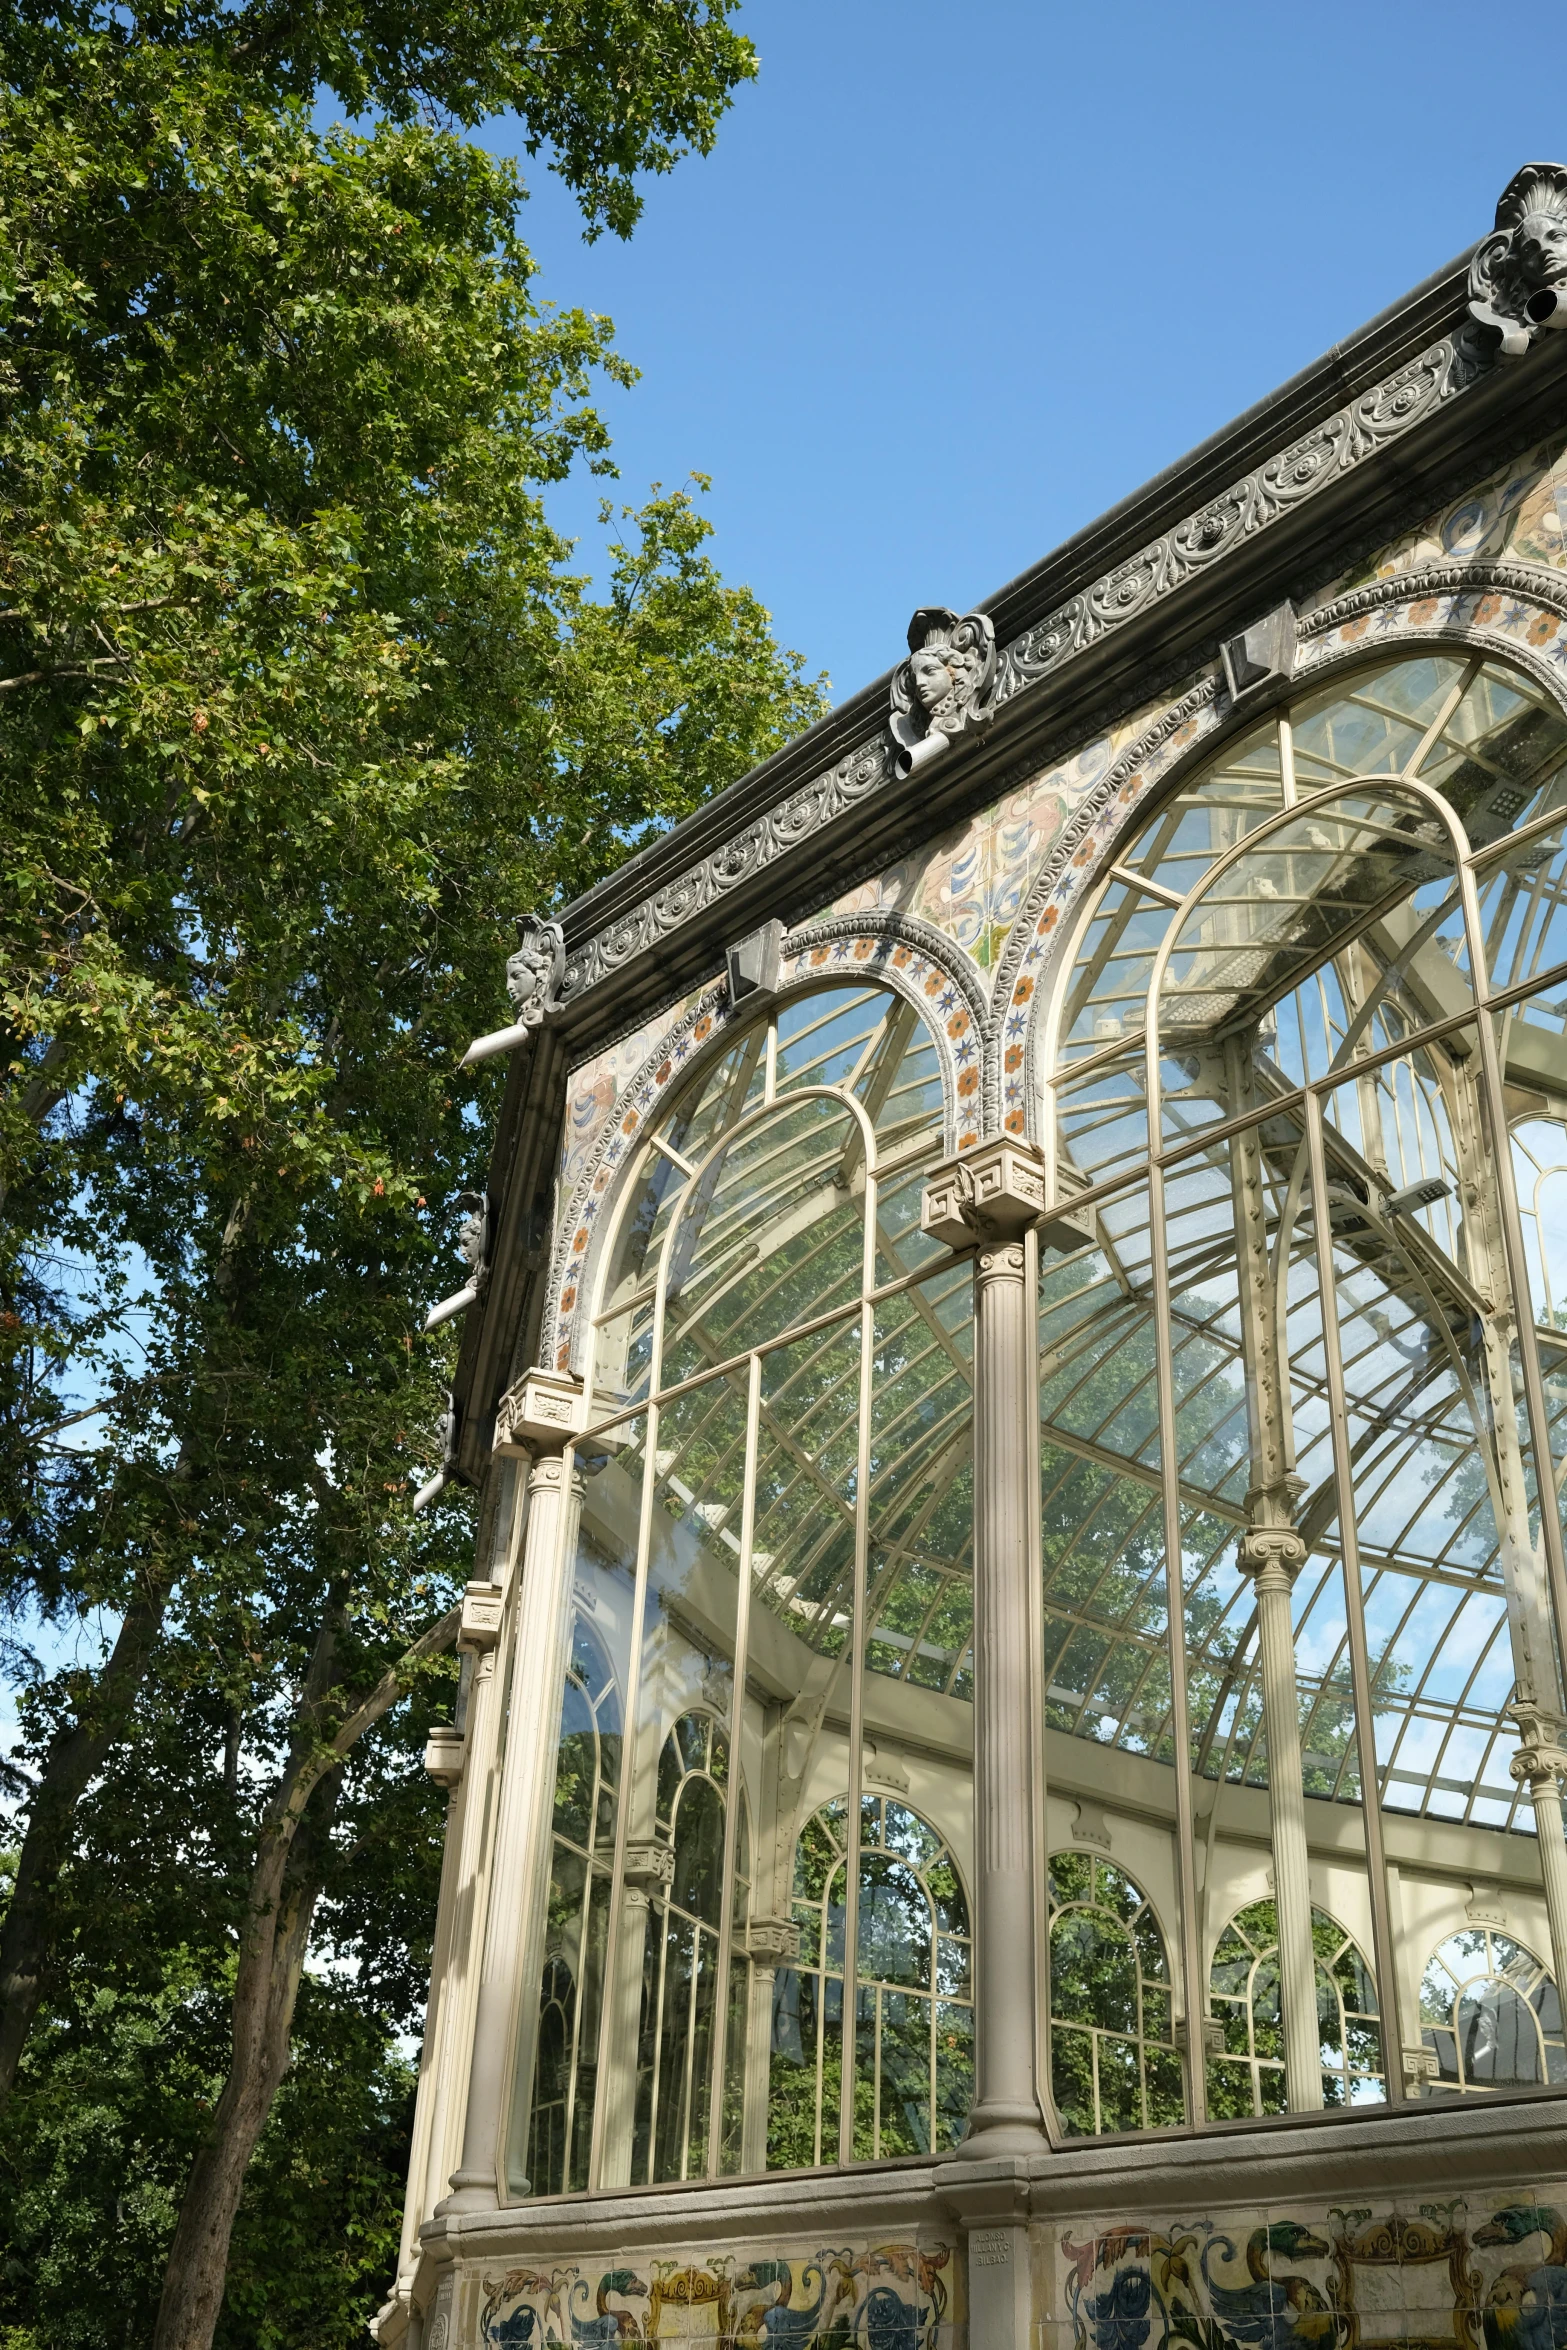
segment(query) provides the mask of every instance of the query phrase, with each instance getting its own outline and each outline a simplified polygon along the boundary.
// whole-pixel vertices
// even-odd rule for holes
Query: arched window
[[[607,1650],[591,1623],[578,1611],[573,1616],[571,1657],[564,1688],[556,1761],[552,1864],[539,2009],[535,2081],[528,2141],[527,2174],[536,2192],[549,2193],[586,2185],[597,2053],[594,2038],[602,1989],[621,1750],[620,1697]]]
[[[1455,648],[1319,678],[1240,732],[1123,832],[1080,913],[1041,1030],[1039,1123],[1054,1199],[1040,1258],[1039,1328],[1046,1723],[1212,1781],[1267,1790],[1285,1914],[1275,1924],[1292,2105],[1365,2096],[1388,2061],[1349,1993],[1341,2030],[1368,2051],[1320,2060],[1309,2025],[1321,1957],[1305,1898],[1310,1798],[1533,1832],[1531,1797],[1512,1776],[1514,1690],[1561,1708],[1545,1590],[1567,1584],[1557,1512],[1539,1510],[1540,1462],[1567,1416],[1567,1348],[1552,1326],[1555,1147],[1518,1119],[1567,1123],[1567,720],[1545,689],[1496,661]],[[1509,1129],[1540,1177],[1520,1241],[1493,1139]],[[1179,1835],[1184,1972],[1195,1973],[1201,1853]],[[1246,2022],[1244,2102],[1280,2095]],[[1373,1850],[1370,1913],[1385,1944],[1392,1914]],[[1041,966],[1053,947],[1047,909],[1028,950]],[[1194,1790],[1187,1815],[1219,1817]],[[1242,2095],[1221,2066],[1214,2095]]]
[[[969,1909],[956,1864],[938,1833],[905,1803],[867,1796],[861,1806],[854,2152],[860,2158],[945,2150],[960,2137],[972,2094],[973,2024]],[[800,1948],[799,1967],[780,1970],[775,1991],[768,2142],[769,2167],[793,2167],[832,2159],[837,2141],[842,2076],[847,1804],[840,1798],[820,1808],[805,1825],[796,1847],[793,1912]]]
[[[1182,2070],[1174,2039],[1170,1976],[1163,1936],[1146,1896],[1124,1871],[1095,1855],[1072,1851],[1054,1855],[1049,1870],[1049,1954],[1051,2079],[1057,2114],[1069,2135],[1090,2135],[1180,2124],[1187,2116]]]
[[[601,1588],[624,1644],[627,1746],[608,1904],[604,1988],[577,2034],[597,2047],[587,2183],[605,2188],[949,2143],[967,2107],[967,1913],[939,1844],[923,1857],[881,1841],[887,1822],[875,1804],[845,1817],[844,1867],[865,1891],[847,2006],[860,2025],[829,2062],[812,2039],[807,2125],[769,2122],[774,2003],[792,1946],[793,1860],[801,1788],[825,1768],[840,1785],[850,1774],[846,1721],[892,1736],[930,1707],[934,1751],[962,1756],[971,1739],[972,1272],[920,1231],[921,1194],[949,1126],[944,1077],[978,1070],[977,1020],[951,977],[907,943],[864,939],[809,949],[787,987],[678,1083],[676,1046],[644,1124],[626,1110],[627,1163],[602,1177],[607,1235],[573,1310],[592,1325],[577,1556],[610,1560]],[[905,1895],[920,1911],[920,1971],[908,1976],[891,1919]],[[844,1958],[818,1955],[819,1988],[841,2034]],[[955,1804],[969,1801],[967,1766],[954,1761]],[[699,1019],[678,1046],[707,1049]]]
[[[632,2177],[652,2182],[702,2175],[707,2167],[707,2090],[718,1989],[719,1948],[730,1762],[727,1734],[713,1715],[691,1710],[675,1723],[664,1742],[658,1769],[655,1835],[672,1855],[667,1889],[655,1899],[655,1926],[645,1939],[645,1972],[638,2060],[638,2091]],[[743,1918],[748,1864],[743,1848],[736,1855],[736,1905]]]
[[[1223,2053],[1209,2058],[1209,2110],[1216,2119],[1286,2111],[1277,1910],[1267,1898],[1246,1906],[1230,1920],[1215,1951],[1210,1978],[1211,2011],[1221,2026]],[[1385,2102],[1377,2002],[1371,1971],[1352,1937],[1328,1914],[1315,1906],[1311,1912],[1323,2106]]]
[[[1421,2038],[1436,2058],[1438,2071],[1427,2093],[1468,2093],[1567,2081],[1567,2048],[1557,1987],[1546,1967],[1515,1939],[1486,1927],[1473,1927],[1449,1938],[1433,1953],[1422,1978],[1420,1994]]]

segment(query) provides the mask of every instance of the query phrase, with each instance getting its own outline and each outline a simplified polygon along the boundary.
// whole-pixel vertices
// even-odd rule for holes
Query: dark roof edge
[[[1466,251],[1080,530],[977,606],[993,618],[1001,641],[1018,635],[1243,474],[1420,352],[1463,317],[1470,253]],[[593,935],[784,797],[863,743],[885,719],[892,665],[820,720],[570,903],[561,916],[568,948]]]

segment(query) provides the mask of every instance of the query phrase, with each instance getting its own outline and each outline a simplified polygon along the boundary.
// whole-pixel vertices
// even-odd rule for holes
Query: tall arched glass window
[[[1428,2094],[1470,2093],[1567,2081],[1567,2049],[1557,1986],[1547,1968],[1514,1938],[1487,1927],[1472,1927],[1444,1941],[1429,1959],[1420,1984],[1421,2043],[1436,2057],[1437,2073],[1428,2083]]]
[[[1518,1212],[1508,1166],[1549,1168],[1536,1121],[1567,1121],[1567,719],[1538,683],[1460,650],[1381,661],[1320,681],[1242,730],[1127,831],[1083,910],[1049,1004],[1040,1117],[1054,1205],[1040,1257],[1039,1327],[1046,1724],[1170,1767],[1169,1807],[1181,1877],[1179,1974],[1205,1987],[1201,1857],[1228,1818],[1213,1786],[1261,1792],[1274,1852],[1288,2103],[1307,2110],[1334,2094],[1318,2047],[1308,1859],[1315,1803],[1350,1807],[1380,1979],[1396,1979],[1381,1817],[1395,1811],[1561,1841],[1554,1797],[1534,1807],[1519,1721],[1563,1709],[1550,1613],[1567,1603],[1560,1486],[1567,1461],[1567,1364],[1546,1263],[1555,1212],[1548,1183]],[[1192,2078],[1187,2096],[1200,2121],[1209,2082]],[[1385,2052],[1342,2083],[1392,2071]],[[1567,1943],[1567,1896],[1552,1935]]]
[[[834,2080],[832,2115],[794,2159],[826,2163],[919,2145],[919,2130],[951,2133],[967,2027],[930,2019],[968,2013],[966,1984],[950,1981],[960,1930],[943,1921],[921,1979],[904,1981],[877,1938],[892,1914],[882,1872],[901,1870],[928,1910],[952,1861],[896,1849],[879,1806],[859,1803],[860,1746],[914,1736],[950,1781],[950,1811],[966,1836],[970,1812],[972,1325],[970,1269],[920,1233],[921,1189],[951,1127],[934,1022],[952,1067],[975,1062],[975,1024],[950,981],[907,946],[888,944],[902,993],[824,948],[818,980],[729,1031],[645,1125],[620,1179],[601,1262],[583,1277],[591,1310],[587,1429],[572,1451],[581,1497],[575,1561],[623,1655],[626,1760],[613,1816],[604,1923],[604,1988],[597,2004],[585,2170],[594,2186],[762,2169],[795,2124],[770,2112],[779,1983],[793,1971],[796,1850],[823,1781],[851,1790],[842,1828],[851,2030],[845,2047],[843,1994],[819,2030],[819,2077]],[[537,2031],[518,2062],[543,2094],[547,2037]]]
[[[1057,2114],[1068,2135],[1090,2135],[1176,2125],[1185,2119],[1184,2087],[1175,2038],[1170,1972],[1163,1933],[1145,1894],[1124,1871],[1095,1855],[1074,1851],[1055,1854],[1049,1870],[1049,1957],[1051,2084]]]
[[[590,1621],[574,1611],[570,1662],[564,1685],[555,1773],[552,1866],[547,1905],[546,1943],[539,1996],[537,2063],[527,2150],[527,2172],[536,2192],[551,2193],[586,2184],[611,1876],[622,1728],[620,1693],[609,1654]]]
[[[655,1800],[656,1836],[669,1855],[668,1884],[655,1902],[652,1929],[645,1938],[632,2181],[654,2182],[703,2175],[707,2168],[705,2085],[711,2064],[716,2013],[730,1761],[727,1735],[721,1723],[703,1711],[683,1714],[668,1734],[660,1757]],[[735,1864],[735,1900],[743,1912],[747,1868],[743,1832]]]
[[[1216,2119],[1281,2112],[1287,2108],[1276,1903],[1265,1898],[1242,1909],[1227,1925],[1215,1951],[1211,1974],[1212,2013],[1220,2028],[1222,2052],[1209,2057],[1209,2107]],[[1370,1969],[1354,1940],[1328,1913],[1314,1907],[1311,1914],[1315,1960],[1316,2016],[1324,2107],[1385,2102],[1377,2000]]]
[[[859,2159],[945,2150],[960,2137],[972,2094],[973,2030],[970,1912],[955,1860],[938,1833],[905,1803],[866,1796],[861,1806],[854,2143]],[[848,1805],[841,1798],[820,1808],[804,1825],[795,1856],[793,1916],[799,1943],[799,1966],[780,1972],[775,1998],[768,2156],[770,2167],[806,2166],[831,2156],[841,2113],[841,2059],[847,1883]]]

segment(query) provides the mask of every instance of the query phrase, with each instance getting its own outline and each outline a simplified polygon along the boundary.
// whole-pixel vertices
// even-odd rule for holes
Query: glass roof
[[[1478,849],[1538,827],[1476,876],[1492,987],[1519,986],[1567,960],[1567,834],[1549,819],[1567,807],[1567,725],[1528,684],[1486,664],[1446,657],[1384,664],[1262,722],[1149,818],[1090,908],[1058,1020],[1057,1153],[1079,1184],[1131,1173],[1148,1155],[1146,1016],[1161,948],[1167,946],[1159,1005],[1160,1138],[1167,1153],[1250,1110],[1253,1140],[1222,1136],[1171,1166],[1165,1180],[1192,1763],[1202,1774],[1266,1784],[1255,1595],[1235,1556],[1252,1475],[1247,1383],[1262,1364],[1242,1234],[1248,1183],[1266,1258],[1305,1564],[1293,1594],[1307,1792],[1356,1801],[1360,1795],[1321,1293],[1300,1083],[1346,1071],[1324,1104],[1329,1223],[1379,1770],[1386,1805],[1497,1827],[1531,1824],[1507,1768],[1517,1735],[1500,1717],[1516,1675],[1501,1552],[1511,1542],[1514,1579],[1538,1578],[1539,1499],[1525,1431],[1493,1430],[1499,1376],[1520,1389],[1482,1312],[1500,1277],[1472,1196],[1489,1148],[1476,1111],[1474,1022],[1419,1045],[1415,1032],[1473,1011],[1461,892],[1445,824],[1403,777],[1437,787]],[[1050,1721],[1074,1734],[1173,1760],[1149,1192],[1144,1178],[1099,1203],[1095,1246],[1046,1264],[1040,1318]],[[1567,987],[1560,978],[1499,1024],[1507,1104],[1534,1111],[1513,1128],[1539,1317],[1559,1328],[1567,1263]],[[1544,1339],[1554,1451],[1567,1435],[1567,1352]],[[1387,1198],[1422,1180],[1434,1196],[1390,1211]]]
[[[1047,1718],[1057,1730],[1166,1761],[1174,1760],[1148,1184],[1147,1009],[1157,957],[1168,944],[1159,1033],[1162,1144],[1201,1146],[1166,1174],[1191,1765],[1207,1777],[1266,1784],[1254,1593],[1235,1556],[1249,1508],[1247,1276],[1237,1242],[1238,1184],[1255,1183],[1262,1241],[1282,1279],[1278,1339],[1306,1560],[1293,1597],[1308,1793],[1360,1799],[1314,1214],[1298,1086],[1343,1071],[1326,1107],[1329,1218],[1380,1776],[1387,1805],[1496,1827],[1530,1824],[1506,1768],[1516,1737],[1500,1717],[1515,1679],[1498,1526],[1516,1525],[1486,1431],[1496,1389],[1479,1328],[1485,1298],[1464,1187],[1485,1138],[1471,1131],[1475,1041],[1459,876],[1445,828],[1408,779],[1438,788],[1474,846],[1501,849],[1475,876],[1492,987],[1546,979],[1500,1026],[1560,1477],[1566,1453],[1567,1278],[1567,939],[1567,725],[1526,680],[1458,655],[1384,663],[1256,725],[1145,819],[1091,904],[1056,1014],[1055,1151],[1069,1181],[1123,1186],[1098,1202],[1094,1246],[1044,1258],[1039,1306]],[[867,1664],[906,1683],[966,1696],[971,1676],[971,1274],[919,1233],[922,1178],[942,1150],[941,1073],[932,1041],[913,1007],[878,987],[851,983],[792,1000],[747,1032],[668,1111],[646,1146],[619,1224],[596,1327],[594,1412],[599,1424],[664,1393],[657,1470],[662,1501],[737,1558],[746,1350],[764,1355],[753,1558],[757,1596],[818,1655],[840,1653],[852,1618],[862,1295],[873,1296]],[[1251,1161],[1235,1137],[1201,1138],[1235,1116],[1236,1084],[1261,1120]],[[1540,1506],[1526,1436],[1511,1443],[1532,1524]],[[1424,1178],[1435,1196],[1392,1214],[1386,1197]],[[875,1214],[867,1223],[867,1133],[874,1131]],[[654,1307],[664,1250],[671,1270],[661,1327]],[[1299,812],[1247,847],[1293,801]]]

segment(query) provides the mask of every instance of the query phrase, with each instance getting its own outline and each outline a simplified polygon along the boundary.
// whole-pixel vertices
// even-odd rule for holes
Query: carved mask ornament
[[[547,1014],[557,1009],[558,988],[564,973],[565,953],[561,924],[532,914],[521,917],[521,943],[506,964],[506,986],[520,1025],[531,1027],[539,1025]]]
[[[1558,164],[1526,164],[1512,179],[1498,203],[1494,233],[1478,245],[1470,266],[1469,309],[1477,321],[1500,335],[1503,356],[1522,356],[1542,328],[1567,328],[1567,170]]]
[[[908,629],[909,657],[897,669],[892,680],[890,730],[899,748],[896,767],[902,776],[946,749],[957,736],[982,726],[992,714],[996,680],[996,651],[993,625],[986,615],[974,613],[961,617],[945,607],[917,610]]]

